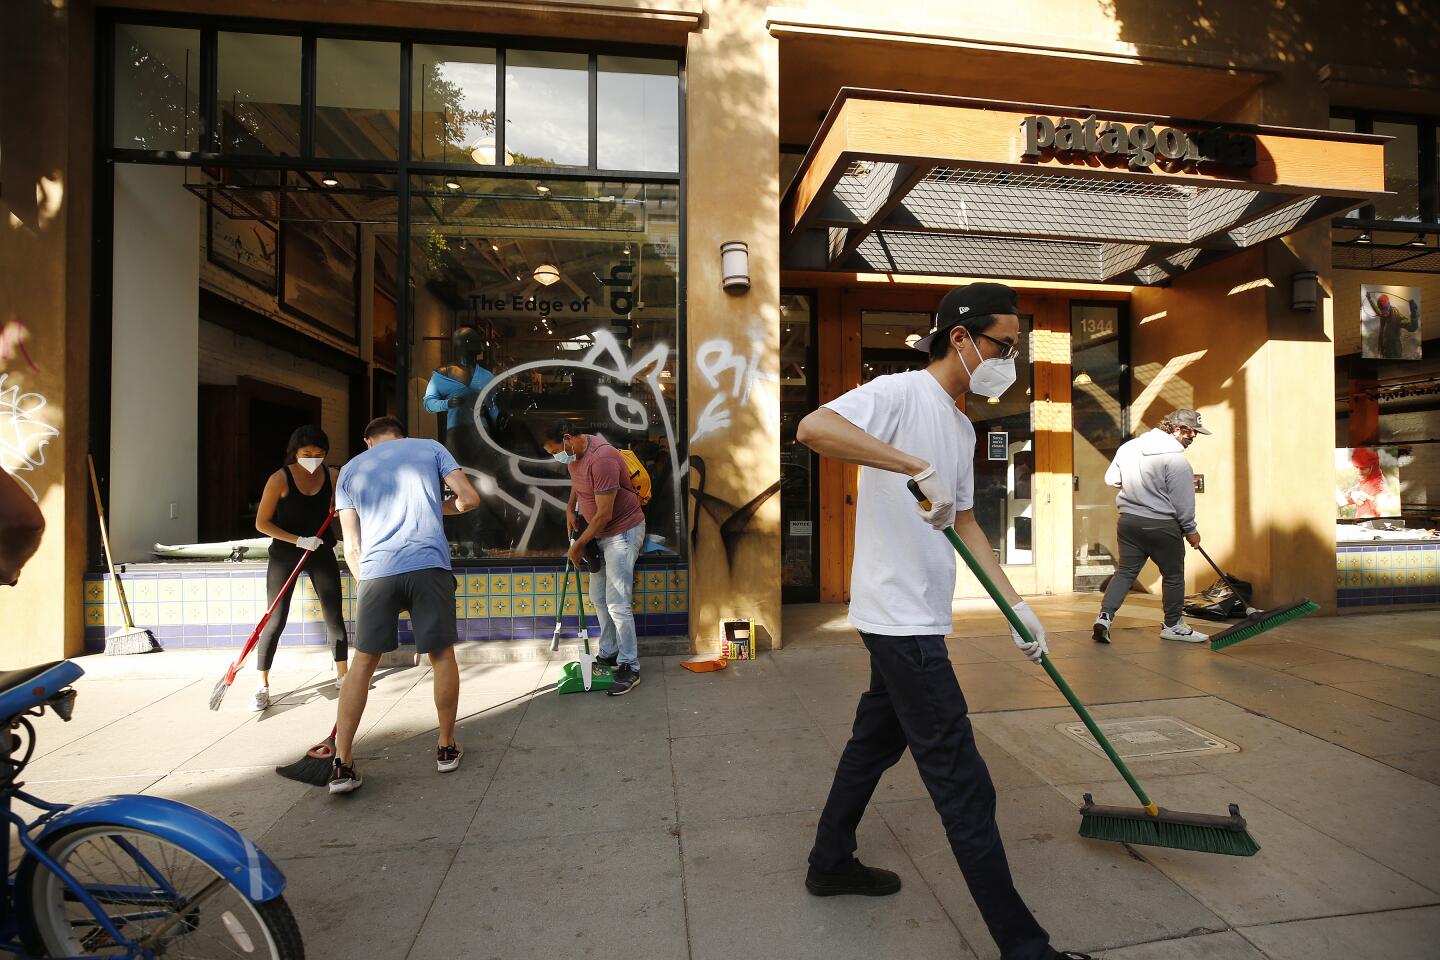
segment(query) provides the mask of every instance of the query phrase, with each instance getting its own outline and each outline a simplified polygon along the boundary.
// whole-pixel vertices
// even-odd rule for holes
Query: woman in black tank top
[[[321,538],[315,536],[333,508],[336,471],[323,464],[330,446],[327,435],[314,425],[298,428],[291,436],[284,466],[268,479],[257,511],[256,528],[261,533],[272,537],[267,570],[267,603],[273,603],[301,559],[310,551],[304,570],[320,601],[328,640],[333,650],[338,679],[343,679],[347,668],[348,645],[343,613],[340,567],[334,550],[339,523],[333,520]],[[293,583],[261,633],[257,658],[261,681],[252,705],[257,712],[270,706],[269,673],[279,640],[285,628],[294,587]]]

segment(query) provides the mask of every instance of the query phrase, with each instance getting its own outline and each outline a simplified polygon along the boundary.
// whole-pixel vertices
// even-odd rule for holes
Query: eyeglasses
[[[1019,352],[1019,346],[983,333],[974,333],[971,337],[983,338],[998,346],[1002,350],[997,359],[1008,360],[1016,358]]]

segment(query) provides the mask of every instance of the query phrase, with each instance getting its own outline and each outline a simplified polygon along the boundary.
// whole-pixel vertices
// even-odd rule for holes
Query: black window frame
[[[176,166],[385,174],[397,176],[398,233],[410,237],[411,182],[415,176],[435,175],[563,181],[609,180],[677,187],[679,240],[677,289],[676,350],[687,357],[687,66],[685,46],[559,39],[476,32],[422,29],[116,8],[98,9],[95,19],[93,148],[90,396],[110,397],[112,388],[112,270],[114,171],[115,163],[156,163]],[[201,53],[198,128],[201,151],[142,150],[114,147],[114,68],[115,27],[122,24],[199,30]],[[298,157],[226,154],[219,151],[216,100],[218,85],[218,34],[223,31],[301,37],[301,149]],[[394,161],[314,156],[314,123],[316,104],[316,42],[317,38],[397,42],[401,47],[399,70],[399,151]],[[424,162],[411,158],[413,48],[416,43],[493,49],[496,54],[496,164]],[[505,165],[505,51],[585,52],[589,66],[589,157],[586,167]],[[665,60],[676,62],[678,162],[674,172],[597,168],[598,62],[600,55]],[[103,492],[108,490],[111,428],[109,403],[90,404],[89,430]],[[408,349],[399,349],[396,357],[394,405],[402,422],[408,421],[407,389],[410,360]],[[397,291],[397,341],[403,345],[410,342],[409,283],[400,282]],[[396,277],[409,277],[409,242],[398,243]],[[680,366],[676,402],[682,414],[688,399],[688,380]],[[92,558],[100,546],[92,530]],[[368,410],[373,402],[367,391],[363,406]]]
[[[1419,152],[1417,169],[1419,185],[1418,221],[1406,220],[1382,220],[1377,218],[1375,205],[1370,204],[1360,208],[1356,218],[1336,220],[1337,225],[1404,231],[1413,230],[1418,226],[1433,227],[1440,226],[1440,160],[1437,156],[1437,132],[1440,128],[1440,116],[1433,115],[1347,107],[1332,107],[1329,112],[1329,118],[1349,120],[1355,123],[1355,133],[1372,134],[1376,123],[1406,123],[1416,125]]]

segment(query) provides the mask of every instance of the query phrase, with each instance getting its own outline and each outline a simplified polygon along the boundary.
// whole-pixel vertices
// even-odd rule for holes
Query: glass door
[[[818,383],[815,374],[814,349],[816,339],[813,333],[815,296],[811,293],[786,292],[781,295],[781,435],[780,439],[781,483],[782,597],[786,603],[816,602],[819,598],[819,578],[818,467],[816,454],[795,440],[799,421],[818,406]]]
[[[1035,562],[1035,495],[1033,489],[1035,458],[1032,410],[1031,344],[1032,317],[1020,316],[1020,355],[1016,358],[1017,382],[1000,398],[966,397],[964,408],[976,431],[975,486],[975,515],[999,563],[1006,566],[1031,567]],[[924,369],[928,358],[910,346],[929,331],[932,314],[906,311],[866,310],[862,312],[861,382],[907,370]],[[1034,579],[1033,573],[1012,576],[1018,587]]]
[[[1073,446],[1073,540],[1074,560],[1073,589],[1078,592],[1095,591],[1114,572],[1119,550],[1116,535],[1117,512],[1114,489],[1104,482],[1104,474],[1120,445],[1128,438],[1128,375],[1124,337],[1123,305],[1072,303],[1070,308]]]

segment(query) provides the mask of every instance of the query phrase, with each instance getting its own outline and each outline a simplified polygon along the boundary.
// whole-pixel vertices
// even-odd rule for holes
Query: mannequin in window
[[[473,326],[461,326],[451,337],[458,363],[444,365],[433,372],[423,399],[424,407],[432,413],[447,413],[446,445],[461,464],[474,466],[479,463],[483,446],[477,427],[474,405],[479,393],[494,377],[493,373],[480,364],[479,358],[484,346],[483,338]],[[499,407],[492,395],[485,408],[486,430],[493,429],[499,418]]]

